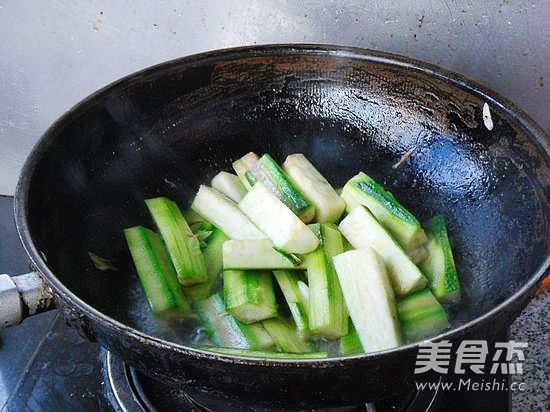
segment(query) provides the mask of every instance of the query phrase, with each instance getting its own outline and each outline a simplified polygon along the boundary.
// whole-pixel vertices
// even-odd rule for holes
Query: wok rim
[[[14,198],[14,209],[16,228],[21,242],[32,264],[40,273],[59,297],[75,306],[91,320],[107,325],[111,329],[141,342],[156,346],[161,349],[175,351],[192,358],[220,361],[224,363],[255,366],[332,367],[340,367],[351,363],[390,356],[417,348],[421,342],[412,343],[381,351],[345,356],[337,356],[324,359],[275,359],[221,354],[168,341],[133,328],[105,314],[87,303],[68,289],[49,267],[34,243],[27,221],[29,190],[34,171],[43,154],[54,140],[51,136],[55,131],[89,104],[116,88],[121,87],[135,79],[172,66],[199,64],[205,60],[230,57],[241,58],[256,56],[280,54],[287,55],[326,55],[385,64],[395,67],[419,71],[463,89],[482,98],[503,110],[520,126],[525,130],[527,135],[539,148],[547,163],[550,159],[550,138],[536,122],[526,113],[509,100],[488,88],[462,75],[432,64],[400,55],[364,48],[324,44],[289,43],[246,46],[221,49],[186,56],[160,63],[132,73],[110,83],[76,103],[49,126],[34,145],[21,170]],[[459,326],[432,337],[429,341],[452,340],[477,325],[493,318],[502,310],[520,301],[532,291],[550,267],[550,252],[524,285],[502,302],[483,314]]]

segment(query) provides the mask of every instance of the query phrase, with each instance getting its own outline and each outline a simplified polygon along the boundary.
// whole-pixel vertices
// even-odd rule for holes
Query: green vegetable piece
[[[401,324],[402,330],[408,340],[412,342],[417,341],[436,334],[449,327],[448,317],[445,310],[433,295],[429,289],[423,289],[412,294],[398,301],[397,308]]]
[[[289,321],[281,317],[277,317],[262,321],[262,324],[274,341],[276,346],[280,352],[301,353],[313,352],[314,350],[313,345],[309,342],[301,338],[298,334],[295,325]]]
[[[116,271],[119,269],[115,266],[114,261],[114,259],[108,259],[100,256],[90,251],[88,251],[88,255],[93,264],[96,268],[97,269],[103,271]]]
[[[308,309],[309,303],[304,297],[300,289],[299,283],[302,277],[300,271],[290,270],[275,270],[273,273],[282,292],[296,326],[298,334],[301,338],[306,338],[310,335],[308,316]]]
[[[309,327],[312,333],[318,336],[330,338],[337,338],[348,334],[348,315],[340,283],[332,262],[332,257],[344,251],[343,239],[335,224],[313,224],[308,226],[316,234],[320,241],[320,246],[314,251],[305,256],[309,291]]]
[[[227,312],[222,296],[219,294],[214,294],[207,299],[197,302],[197,312],[202,321],[213,344],[220,347],[260,350],[271,350],[274,346],[274,342],[261,323],[245,324],[237,320]]]
[[[277,316],[277,307],[271,272],[267,271],[233,270],[225,270],[223,275],[224,285],[224,299],[228,312],[241,322],[248,323],[252,323]]]
[[[356,330],[355,329],[350,319],[348,330],[350,332],[346,335],[340,338],[340,350],[341,354],[346,355],[355,354],[364,352],[362,345]]]
[[[188,314],[190,311],[190,307],[182,291],[177,279],[176,274],[164,245],[159,235],[152,231],[142,226],[136,226],[124,230],[124,234],[141,283],[151,308],[154,313],[172,312],[178,312],[182,314]]]
[[[315,208],[313,205],[292,182],[285,172],[269,154],[264,154],[253,166],[249,171],[247,176],[248,180],[254,184],[257,182],[263,183],[266,188],[274,194],[295,214],[306,223],[311,221],[315,215]]]
[[[147,199],[145,202],[160,232],[166,246],[175,269],[180,283],[186,286],[204,282],[208,279],[206,269],[204,258],[200,249],[200,241],[193,233],[175,202],[162,196],[157,198]]]
[[[195,299],[204,299],[211,295],[223,269],[222,252],[223,245],[229,238],[220,230],[215,227],[207,240],[203,251],[206,267],[208,279],[206,282],[184,288],[185,294]]]
[[[437,215],[428,221],[426,228],[428,236],[428,241],[427,246],[428,252],[428,256],[420,265],[421,269],[428,279],[429,286],[437,299],[446,303],[457,302],[460,298],[460,285],[454,261],[453,255],[446,228],[445,219],[443,215]]]
[[[426,237],[418,219],[403,206],[391,193],[387,191],[377,182],[366,174],[361,172],[346,183],[342,192],[342,197],[346,201],[348,213],[358,204],[366,206],[384,228],[395,238],[402,248],[406,251],[414,250],[426,242]]]

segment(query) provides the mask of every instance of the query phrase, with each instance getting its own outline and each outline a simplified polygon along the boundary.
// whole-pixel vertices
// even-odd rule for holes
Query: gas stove
[[[236,402],[228,404],[201,393],[191,393],[179,387],[171,387],[153,380],[139,373],[116,356],[79,336],[74,330],[66,326],[62,317],[56,310],[29,318],[20,325],[0,332],[0,409],[8,411],[60,411],[69,410],[92,411],[159,411],[168,410],[191,411],[218,411],[229,412],[247,410],[270,410]],[[511,409],[510,393],[506,390],[477,392],[471,391],[453,391],[424,390],[401,393],[376,403],[327,409],[325,411],[404,411],[484,411],[491,410],[506,411]],[[15,230],[12,213],[13,198],[0,196],[0,269],[15,275],[28,272],[28,264]],[[503,331],[496,340],[507,340],[507,331]],[[481,376],[472,375],[465,377],[481,381]],[[458,380],[458,376],[448,375],[446,380]]]
[[[141,374],[127,365],[119,358],[106,350],[102,349],[100,355],[103,374],[103,399],[117,411],[142,412],[156,410],[178,410],[215,411],[234,412],[246,410],[265,411],[273,411],[277,410],[263,407],[256,407],[236,401],[229,403],[201,393],[192,393],[179,387],[171,387],[164,384],[159,391],[159,383]],[[376,403],[335,408],[328,408],[317,410],[326,412],[391,411],[435,411],[441,399],[441,393],[435,390],[413,391],[393,396]]]

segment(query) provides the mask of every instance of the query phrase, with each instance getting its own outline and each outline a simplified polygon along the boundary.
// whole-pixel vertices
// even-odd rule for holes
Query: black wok
[[[249,151],[269,152],[281,161],[288,153],[304,152],[337,187],[361,169],[380,180],[422,220],[439,211],[447,216],[463,289],[462,307],[455,313],[453,328],[436,339],[483,338],[510,325],[532,295],[549,264],[549,139],[526,115],[509,102],[473,82],[439,68],[405,58],[372,51],[329,46],[291,45],[251,47],[211,52],[168,62],[126,77],[88,97],[55,122],[35,146],[24,167],[17,190],[15,212],[19,234],[34,267],[50,285],[67,322],[147,374],[165,381],[227,396],[286,405],[347,404],[379,398],[411,381],[417,349],[415,343],[382,352],[342,358],[297,361],[238,358],[194,350],[179,343],[188,326],[175,331],[151,317],[131,266],[121,229],[149,221],[142,199],[164,194],[187,206],[199,184],[210,179],[219,169],[229,169],[231,160]],[[87,251],[116,259],[119,272],[101,272],[92,265]],[[494,128],[488,131],[481,116],[484,102],[490,106]],[[413,155],[398,168],[391,168],[413,146]]]

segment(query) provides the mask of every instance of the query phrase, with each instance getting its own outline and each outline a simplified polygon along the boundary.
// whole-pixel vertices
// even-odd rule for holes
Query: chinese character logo
[[[454,370],[455,374],[464,374],[465,370],[462,364],[470,364],[469,368],[476,374],[484,374],[483,369],[488,351],[487,342],[480,340],[473,340],[471,341],[463,341],[457,350],[457,357]]]
[[[522,374],[523,372],[522,363],[518,362],[519,361],[524,361],[525,359],[523,351],[523,348],[527,348],[528,344],[525,342],[516,342],[512,340],[508,342],[496,342],[495,345],[496,350],[493,359],[493,363],[490,374],[496,373],[500,365],[502,374]],[[505,362],[499,363],[501,355],[505,350],[506,352]],[[514,362],[514,355],[516,355],[517,361]]]
[[[415,374],[425,373],[431,370],[444,374],[447,373],[450,360],[452,345],[450,342],[445,340],[437,343],[426,341],[422,342],[420,345],[416,363]]]
[[[429,341],[422,342],[419,346],[416,363],[415,374],[420,374],[432,371],[444,374],[448,373],[451,360],[451,353],[453,348],[451,342],[446,340],[436,343]],[[489,353],[488,343],[484,340],[466,340],[461,342],[456,351],[456,359],[453,370],[455,374],[464,374],[468,368],[476,374],[485,374],[484,369],[486,360]],[[492,360],[492,366],[490,370],[490,374],[496,374],[499,370],[503,374],[522,374],[523,371],[521,362],[525,360],[523,349],[527,348],[528,344],[524,342],[508,341],[510,342],[496,342],[494,346],[495,351]],[[502,358],[503,353],[506,353],[503,360]]]

